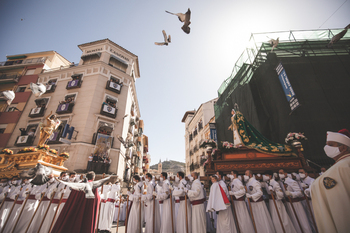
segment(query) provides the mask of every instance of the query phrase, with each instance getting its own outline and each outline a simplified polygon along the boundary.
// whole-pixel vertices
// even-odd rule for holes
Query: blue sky
[[[44,1],[40,0],[0,0],[0,19],[1,25],[0,48],[0,61],[4,61],[8,55],[54,50],[72,62],[79,63],[81,52],[77,45],[102,39],[108,38],[138,56],[141,76],[136,84],[142,118],[145,122],[145,133],[149,138],[149,152],[152,157],[151,165],[167,158],[185,162],[184,124],[180,122],[186,111],[198,108],[200,104],[216,97],[219,86],[231,74],[234,64],[245,48],[252,33],[297,30],[305,30],[333,28],[342,28],[350,23],[350,0],[295,0],[291,1],[279,0],[249,0],[245,1],[221,0],[212,1],[206,0],[149,1],[135,0],[122,1],[116,0]],[[191,8],[191,32],[188,36],[181,29],[182,24],[175,16],[165,13],[165,9],[172,12],[186,12],[187,8]],[[172,36],[172,43],[167,47],[154,45],[154,42],[162,42],[162,29]]]

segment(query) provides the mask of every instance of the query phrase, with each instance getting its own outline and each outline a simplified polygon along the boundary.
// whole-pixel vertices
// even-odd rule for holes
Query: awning
[[[97,53],[93,53],[82,55],[81,58],[82,58],[90,56],[96,55],[100,57],[101,56],[101,52],[95,52]]]
[[[128,63],[122,59],[114,55],[111,55],[111,58],[113,58],[126,65],[128,65]]]
[[[17,56],[7,56],[8,59],[16,59],[27,58],[27,56],[25,55],[19,55]]]

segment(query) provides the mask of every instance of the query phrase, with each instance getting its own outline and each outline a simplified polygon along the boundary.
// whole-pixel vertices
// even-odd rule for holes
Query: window
[[[117,107],[116,107],[118,99],[108,95],[106,95],[104,102],[103,101],[100,113],[101,115],[105,115],[110,117],[115,118],[117,113]]]
[[[113,124],[101,121],[100,121],[98,125],[98,128],[97,133],[103,134],[106,135],[111,136],[113,129]]]
[[[6,112],[12,112],[16,110],[19,111],[17,108],[17,104],[12,104],[7,107]]]
[[[60,101],[58,107],[56,111],[57,114],[72,113],[75,102],[77,95],[76,93],[72,93],[74,94],[70,94],[66,95],[63,101]]]
[[[25,74],[26,75],[33,75],[35,73],[35,69],[28,69]]]
[[[126,72],[126,70],[128,66],[128,65],[123,62],[125,61],[123,61],[117,57],[112,55],[110,58],[109,63],[109,65],[120,70],[124,72]]]
[[[26,86],[19,86],[16,91],[16,93],[21,92],[25,92],[26,88]]]
[[[0,134],[3,134],[6,129],[7,125],[8,124],[0,124]]]
[[[82,83],[82,78],[83,74],[75,74],[70,77],[72,77],[72,81],[69,81],[67,84],[66,89],[69,89],[80,88]]]
[[[57,80],[58,79],[50,79],[46,84],[46,93],[50,93],[55,91]]]

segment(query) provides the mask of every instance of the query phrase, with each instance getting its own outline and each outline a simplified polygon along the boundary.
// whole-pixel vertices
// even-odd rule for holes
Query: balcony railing
[[[74,105],[74,103],[66,103],[62,104],[59,104],[57,109],[56,112],[58,114],[72,113]]]
[[[35,107],[37,108],[32,108],[29,114],[30,119],[31,118],[40,117],[44,116],[45,111],[45,107]]]
[[[0,62],[0,66],[9,66],[16,65],[31,64],[44,63],[46,59],[46,57],[40,57],[38,58],[25,59],[23,60],[24,59],[14,60],[10,60],[2,62]]]
[[[120,94],[122,86],[122,85],[115,82],[109,80],[108,82],[107,80],[106,89],[114,92],[118,94]]]
[[[104,115],[112,118],[116,118],[117,112],[117,108],[112,107],[106,104],[102,104],[101,110],[100,113],[102,115]]]
[[[43,70],[42,73],[52,72],[54,71],[61,70],[73,67],[78,66],[78,64],[71,64],[71,65],[56,67],[58,68],[49,69]]]
[[[55,91],[56,85],[56,84],[52,85],[46,85],[46,93],[51,93]]]
[[[24,135],[22,136],[18,136],[15,143],[15,146],[29,146],[33,145],[33,144],[35,137],[31,135]]]
[[[16,82],[16,84],[21,76],[17,74],[0,74],[0,82]]]
[[[76,80],[69,81],[67,84],[66,88],[67,90],[71,89],[80,88],[83,81],[80,79],[74,79]]]

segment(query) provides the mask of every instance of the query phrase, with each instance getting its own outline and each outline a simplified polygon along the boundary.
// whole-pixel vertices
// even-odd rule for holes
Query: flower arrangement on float
[[[208,146],[214,148],[218,147],[217,146],[217,145],[216,141],[215,141],[211,139],[207,139],[202,142],[201,143],[200,148],[204,148]]]
[[[49,152],[55,155],[59,154],[58,153],[55,149],[50,149]]]
[[[27,148],[27,147],[22,149],[17,153],[25,153],[32,152],[36,152],[39,150],[37,148],[31,147]]]
[[[0,154],[4,154],[11,155],[13,154],[13,151],[9,149],[6,148],[4,149],[0,152]]]
[[[220,151],[223,152],[232,152],[236,150],[238,150],[236,149],[240,146],[235,146],[234,143],[228,142],[229,141],[224,141],[223,143],[222,141],[219,147]]]
[[[303,140],[307,140],[307,139],[304,135],[303,133],[290,132],[289,134],[288,132],[286,139],[285,137],[285,141],[287,144],[291,144],[293,146],[297,147],[301,147],[301,141]]]
[[[60,157],[69,158],[69,153],[67,152],[63,152],[59,154]]]
[[[49,146],[45,144],[46,145],[39,145],[38,144],[37,149],[48,151],[50,150],[50,147]]]

